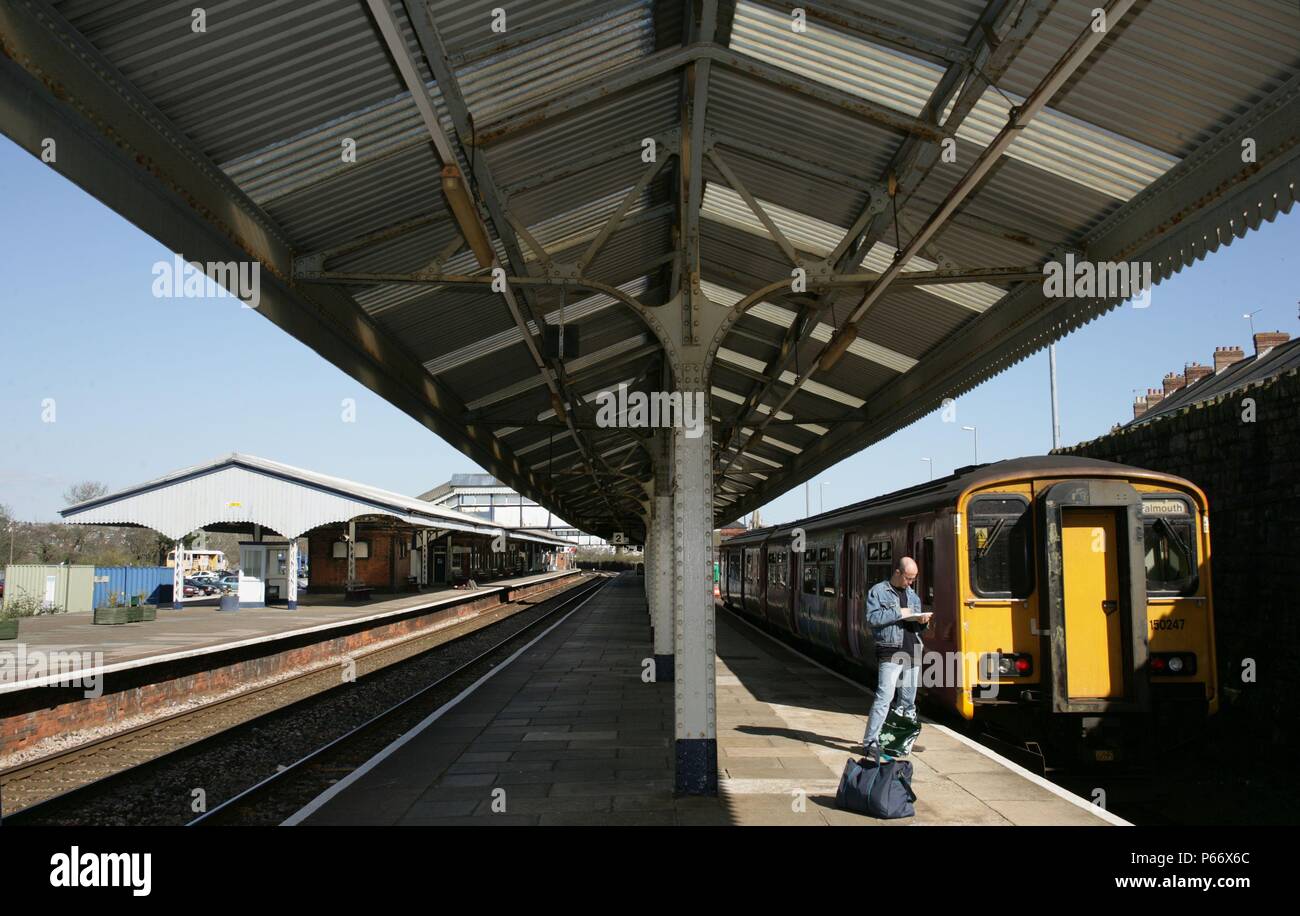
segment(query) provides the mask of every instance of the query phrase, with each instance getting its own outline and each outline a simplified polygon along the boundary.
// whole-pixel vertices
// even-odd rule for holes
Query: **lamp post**
[[[1058,407],[1056,357],[1055,344],[1051,344],[1049,350],[1051,408],[1052,430],[1052,446],[1054,450],[1060,449],[1060,428]]]
[[[923,457],[920,459],[928,464],[929,474],[929,480],[933,481],[933,462],[931,458],[927,457]]]
[[[974,463],[979,464],[978,453],[978,431],[976,426],[963,426],[962,429],[965,430],[972,431],[974,435]]]

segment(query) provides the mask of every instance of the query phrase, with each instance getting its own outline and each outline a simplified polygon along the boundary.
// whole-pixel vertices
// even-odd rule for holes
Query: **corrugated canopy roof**
[[[56,167],[189,259],[258,258],[265,270],[262,313],[453,443],[494,476],[590,532],[639,531],[655,458],[645,436],[594,423],[595,395],[624,383],[642,392],[663,388],[682,300],[726,323],[708,377],[715,455],[715,523],[732,519],[911,422],[1120,303],[1124,296],[1045,297],[1042,266],[1069,253],[1099,261],[1151,261],[1157,282],[1292,207],[1300,143],[1300,8],[1277,0],[1111,0],[1100,32],[1093,0],[831,0],[802,4],[804,20],[768,0],[531,0],[527,4],[480,0],[234,0],[206,5],[204,30],[194,29],[191,4],[18,0],[0,11],[2,129],[36,154],[54,122],[68,127]],[[543,351],[540,329],[563,329],[580,340],[578,355],[562,360]],[[833,366],[821,359],[843,334],[854,337]],[[487,286],[493,264],[510,278],[505,292]],[[808,270],[808,290],[790,288],[792,267]],[[443,184],[448,169],[469,195]]]
[[[296,538],[319,526],[374,515],[390,516],[412,526],[494,535],[504,530],[510,539],[563,545],[567,541],[528,530],[485,524],[478,518],[393,492],[250,455],[234,453],[209,462],[171,472],[166,476],[71,506],[60,513],[69,523],[147,526],[175,540],[203,527],[261,525],[287,538]]]

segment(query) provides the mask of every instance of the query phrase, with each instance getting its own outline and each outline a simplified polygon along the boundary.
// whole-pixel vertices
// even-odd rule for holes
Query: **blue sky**
[[[204,299],[156,299],[151,293],[154,263],[171,260],[171,252],[0,136],[0,196],[7,214],[0,222],[0,312],[4,318],[0,370],[0,425],[6,441],[0,457],[0,499],[22,519],[53,520],[69,483],[97,479],[115,489],[239,450],[414,495],[462,471],[478,470],[467,457],[249,309],[225,295]],[[1210,362],[1215,345],[1239,344],[1250,353],[1250,329],[1241,314],[1259,309],[1255,329],[1298,332],[1296,254],[1300,249],[1300,218],[1292,213],[1156,287],[1150,309],[1121,308],[1077,331],[1057,346],[1062,443],[1089,440],[1130,416],[1133,390],[1159,386],[1163,375],[1191,361]],[[943,423],[938,412],[822,473],[810,486],[811,510],[838,506],[924,480],[930,456],[937,477],[974,460],[972,437],[961,425],[978,425],[981,461],[1044,453],[1051,445],[1047,354],[1043,351],[957,400],[957,423]],[[768,523],[802,517],[805,499],[802,485],[760,510]],[[340,421],[344,398],[356,399],[356,422]],[[55,423],[42,422],[45,400],[53,399]]]

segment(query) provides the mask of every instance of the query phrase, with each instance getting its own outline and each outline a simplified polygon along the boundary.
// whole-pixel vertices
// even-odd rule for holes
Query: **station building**
[[[478,517],[495,524],[544,532],[582,547],[607,547],[607,541],[597,536],[588,534],[560,518],[544,507],[488,474],[463,473],[452,475],[451,479],[420,495],[420,499],[451,510]]]
[[[373,592],[416,591],[427,586],[454,585],[558,568],[569,543],[548,533],[507,526],[393,492],[248,455],[232,454],[66,508],[61,513],[68,523],[149,527],[179,542],[190,532],[199,529],[248,535],[240,544],[239,607],[257,607],[278,603],[297,607],[299,553],[306,545],[313,591],[339,591],[349,598],[365,598]],[[181,607],[184,568],[174,568],[174,606]]]

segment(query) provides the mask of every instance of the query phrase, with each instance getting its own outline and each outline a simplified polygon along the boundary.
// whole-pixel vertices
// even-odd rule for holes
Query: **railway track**
[[[548,611],[438,679],[375,715],[370,719],[269,776],[243,792],[188,822],[188,826],[243,825],[278,825],[330,787],[342,775],[352,772],[446,703],[445,686],[481,667],[485,662],[565,611],[579,607],[609,580],[603,580],[562,601]]]
[[[293,740],[303,732],[327,732],[334,721],[350,723],[364,716],[365,694],[386,695],[406,688],[390,687],[386,692],[380,684],[419,677],[418,673],[402,674],[413,666],[437,667],[433,657],[476,650],[491,639],[496,647],[516,638],[554,610],[546,605],[567,606],[570,600],[604,584],[586,577],[577,584],[559,586],[474,616],[469,620],[389,642],[352,656],[355,678],[344,681],[337,662],[304,671],[25,763],[0,772],[0,807],[6,824],[187,823],[209,795],[228,800],[243,791],[258,777],[240,775],[251,771],[258,758],[299,752],[303,740]],[[249,756],[237,751],[242,739],[256,748]],[[321,710],[332,703],[342,710],[337,717]],[[297,724],[295,718],[310,719],[314,709],[317,723]],[[524,626],[510,627],[505,622],[522,618]],[[193,775],[179,780],[169,769]],[[499,639],[497,628],[505,625],[508,635]],[[209,758],[220,771],[206,772]],[[287,748],[279,746],[283,735],[289,739]],[[151,787],[155,782],[172,790]],[[148,817],[156,807],[157,820]]]

